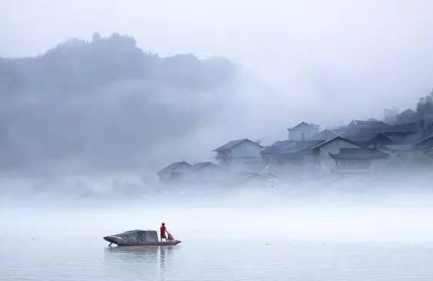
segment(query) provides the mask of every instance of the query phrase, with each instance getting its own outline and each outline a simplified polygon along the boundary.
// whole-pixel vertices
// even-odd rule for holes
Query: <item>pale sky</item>
[[[193,0],[171,1],[167,0],[151,1],[125,0],[121,1],[105,0],[0,0],[0,57],[34,56],[72,37],[90,39],[93,32],[98,31],[103,37],[115,32],[134,36],[142,50],[156,52],[163,56],[180,53],[193,53],[201,57],[217,55],[226,56],[257,76],[274,90],[269,98],[283,99],[287,103],[310,106],[310,112],[333,106],[333,111],[327,111],[330,120],[345,120],[351,118],[381,117],[384,107],[394,106],[401,109],[414,105],[419,97],[428,93],[433,87],[433,0],[415,0],[349,1],[337,0],[281,1],[271,0],[263,1]]]

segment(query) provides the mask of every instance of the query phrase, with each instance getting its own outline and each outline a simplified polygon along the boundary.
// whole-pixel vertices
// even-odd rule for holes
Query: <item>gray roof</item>
[[[289,129],[292,130],[298,128],[302,126],[316,127],[318,126],[311,123],[310,124],[303,121],[304,122],[302,122],[298,124],[292,128]]]
[[[346,138],[340,137],[342,136],[338,136],[336,137],[326,141],[322,141],[311,148],[312,149],[316,149],[321,147],[327,144],[331,143],[336,140],[342,140],[350,143],[359,147],[361,146],[357,143]]]
[[[158,174],[169,173],[175,170],[181,166],[186,165],[190,167],[192,167],[191,165],[186,162],[182,161],[183,162],[176,162],[169,165],[157,172]]]
[[[311,148],[314,146],[318,145],[320,143],[324,142],[324,140],[314,140],[312,141],[294,141],[285,146],[281,148],[280,152],[283,154],[295,154]]]
[[[412,109],[407,109],[405,110],[398,115],[405,114],[416,114],[414,115],[418,114]]]
[[[326,129],[324,130],[323,130],[314,134],[312,138],[312,139],[317,140],[328,140],[340,136],[337,133],[331,130],[327,129]]]
[[[380,133],[379,133],[368,142],[368,143],[373,145],[377,144],[386,145],[390,145],[395,144],[393,140],[389,137],[384,134]]]
[[[414,145],[415,147],[423,145],[429,143],[427,142],[432,142],[433,144],[433,135],[431,136],[430,136],[422,140]]]
[[[368,120],[353,120],[347,125],[350,126],[362,127],[379,128],[388,128],[392,127],[392,125],[379,120],[374,119],[370,119]]]
[[[410,145],[419,142],[422,134],[421,133],[405,132],[386,132],[382,134],[384,135],[392,140],[395,144],[402,145]]]
[[[358,133],[350,134],[343,134],[343,138],[344,137],[356,143],[362,144],[367,142],[377,135],[377,132],[356,132]]]
[[[211,162],[199,162],[201,163],[196,163],[193,167],[194,170],[198,170],[204,168],[215,168],[220,169],[222,168],[217,165]]]
[[[419,124],[415,122],[409,122],[411,123],[407,123],[397,124],[393,125],[393,129],[392,127],[393,132],[416,132],[419,128]]]
[[[272,154],[279,153],[283,147],[294,141],[290,140],[287,140],[285,141],[278,141],[273,144],[272,145],[267,147],[263,150],[262,149],[261,154]]]
[[[295,154],[303,151],[308,149],[312,149],[315,146],[325,141],[323,140],[298,141],[289,140],[285,141],[277,141],[277,142],[261,151],[261,154]]]
[[[354,148],[341,148],[339,153],[338,154],[334,154],[330,153],[330,157],[334,159],[347,159],[366,160],[381,159],[389,157],[390,156],[386,153],[382,151],[376,149],[360,148],[362,149]]]
[[[245,139],[234,140],[230,141],[227,143],[215,149],[214,151],[220,152],[222,151],[229,150],[238,145],[244,142],[249,142],[254,144],[262,148],[262,146],[261,145],[250,140],[245,138]]]

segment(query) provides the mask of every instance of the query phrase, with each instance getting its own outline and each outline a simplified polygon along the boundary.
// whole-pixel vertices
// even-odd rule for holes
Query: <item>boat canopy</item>
[[[158,242],[158,238],[157,231],[151,230],[134,230],[125,232],[122,233],[114,235],[121,238],[122,238],[123,241],[127,243],[136,244],[147,242]]]

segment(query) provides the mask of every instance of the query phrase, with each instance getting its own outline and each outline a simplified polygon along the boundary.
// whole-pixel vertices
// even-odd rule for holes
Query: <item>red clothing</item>
[[[166,227],[165,226],[161,226],[160,228],[160,232],[161,234],[165,234],[166,230]]]

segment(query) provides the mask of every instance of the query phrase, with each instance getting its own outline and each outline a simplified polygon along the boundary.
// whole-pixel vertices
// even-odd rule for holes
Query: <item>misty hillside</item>
[[[162,58],[155,54],[147,53],[137,47],[134,38],[114,34],[107,38],[101,38],[96,32],[91,42],[75,39],[65,42],[37,57],[13,59],[0,58],[0,170],[7,170],[31,165],[40,168],[55,166],[60,163],[68,163],[80,167],[91,167],[97,169],[128,167],[138,167],[150,159],[155,159],[160,142],[186,136],[217,111],[225,97],[231,94],[230,90],[236,77],[236,69],[230,61],[222,58],[199,59],[191,54]]]

